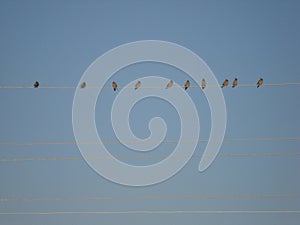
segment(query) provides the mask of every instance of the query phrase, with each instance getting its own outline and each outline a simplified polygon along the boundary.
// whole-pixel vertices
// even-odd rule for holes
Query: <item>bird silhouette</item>
[[[114,80],[112,83],[113,90],[116,91],[118,86],[116,82]]]
[[[206,83],[205,79],[202,79],[202,89],[205,89],[206,85]]]
[[[228,79],[225,79],[225,80],[222,85],[221,88],[228,86]]]
[[[34,88],[38,88],[39,86],[39,82],[37,80],[34,84]]]
[[[86,82],[83,82],[80,86],[81,88],[85,88],[86,86]]]
[[[137,81],[136,85],[135,83],[135,88],[133,89],[137,90],[139,87],[140,89],[141,83],[140,81]]]
[[[187,80],[184,86],[185,90],[187,90],[190,86],[190,82],[191,81]]]
[[[166,89],[171,88],[173,85],[173,80],[170,80],[166,87]]]
[[[235,78],[232,85],[232,88],[236,87],[238,84],[238,80],[239,79]]]
[[[263,82],[263,78],[260,78],[257,83],[257,88],[261,86],[262,86]]]

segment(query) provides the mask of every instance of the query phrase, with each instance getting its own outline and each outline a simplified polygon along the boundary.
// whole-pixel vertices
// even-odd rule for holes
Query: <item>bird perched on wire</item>
[[[173,80],[170,80],[166,87],[166,89],[171,88],[173,85]]]
[[[185,90],[187,90],[190,86],[190,82],[191,81],[187,80],[184,86]]]
[[[225,80],[222,85],[221,88],[228,86],[228,81],[229,83],[228,79],[225,79]]]
[[[141,81],[137,81],[136,85],[135,83],[135,88],[133,89],[138,90],[136,89],[140,88],[141,84]]]
[[[85,88],[86,86],[86,82],[83,82],[80,86],[81,88]]]
[[[40,82],[36,81],[33,86],[35,87],[33,88],[38,88],[39,87],[39,83]]]
[[[236,87],[238,84],[238,80],[239,79],[235,78],[232,84],[232,88]]]
[[[206,85],[206,83],[205,79],[202,79],[202,89],[205,89]]]
[[[260,78],[257,83],[257,88],[261,86],[263,83],[263,78]]]
[[[114,80],[112,83],[113,90],[116,91],[118,86],[116,82]]]

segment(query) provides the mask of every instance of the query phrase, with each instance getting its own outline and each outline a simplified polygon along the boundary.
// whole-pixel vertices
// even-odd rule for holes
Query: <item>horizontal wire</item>
[[[163,199],[295,199],[300,198],[300,195],[252,195],[254,196],[248,195],[243,195],[245,196],[239,195],[236,196],[232,195],[181,195],[178,195],[174,196],[143,196],[121,197],[51,197],[53,198],[47,197],[38,197],[34,198],[34,197],[29,198],[23,197],[14,198],[10,197],[11,198],[6,198],[4,197],[0,198],[0,202],[6,202],[27,201],[105,201],[114,200],[119,201],[136,200],[140,200]]]
[[[70,89],[81,88],[78,86],[40,86],[37,88],[46,89]],[[261,86],[283,86],[296,85],[300,85],[300,82],[285,82],[287,83],[282,83],[264,84]],[[35,87],[31,86],[0,86],[0,89],[36,89]],[[112,87],[110,86],[88,86],[88,85],[82,89],[95,88],[108,88],[112,89]],[[147,88],[153,89],[158,88],[166,88],[166,86],[142,86],[138,89]],[[238,87],[255,87],[258,85],[256,84],[238,84],[237,88]],[[119,89],[126,88],[134,88],[134,86],[118,86]],[[206,88],[213,87],[218,87],[222,86],[221,84],[219,85],[206,85]],[[201,88],[203,87],[199,86],[195,85],[197,86],[191,86],[188,88]],[[183,86],[179,86],[175,85],[171,88],[183,88]]]
[[[124,214],[299,214],[300,210],[161,210],[163,211],[155,210],[142,210],[138,211],[59,211],[37,212],[0,212],[0,215],[67,215],[67,214],[71,215],[80,214],[78,215],[87,214],[109,215]]]
[[[136,143],[134,142],[125,142],[121,143],[120,141],[105,141],[103,142],[26,142],[28,143],[22,142],[0,142],[0,145],[17,146],[22,146],[43,145],[74,145],[78,144],[83,145],[98,145],[102,143],[103,144],[108,145],[115,144],[132,143]],[[222,140],[211,140],[211,142],[231,142],[252,141],[296,141],[300,140],[300,137],[275,137],[271,138],[230,138]],[[184,142],[207,142],[210,140],[208,139],[204,139],[184,140],[184,139],[179,141]],[[176,139],[172,140],[163,140],[162,143],[176,143],[180,140],[179,139]]]
[[[300,152],[290,152],[286,153],[260,153],[240,154],[218,154],[218,156],[227,157],[274,157],[295,156],[300,156]],[[0,162],[11,162],[30,161],[79,161],[83,160],[83,158],[77,157],[54,158],[42,157],[44,158],[0,158]],[[144,159],[148,159],[163,158],[161,159],[168,157],[167,155],[163,156],[164,155],[160,155],[148,156],[144,155],[142,156],[116,156],[116,158],[120,159],[125,158],[138,159],[136,158]],[[93,161],[97,161],[111,159],[109,158],[104,156],[103,158],[90,158],[87,160]],[[171,158],[186,158],[191,156],[185,155],[176,155],[174,156],[168,156]],[[198,155],[194,155],[190,158],[200,158],[204,156]],[[207,157],[214,156],[209,154],[205,156]]]

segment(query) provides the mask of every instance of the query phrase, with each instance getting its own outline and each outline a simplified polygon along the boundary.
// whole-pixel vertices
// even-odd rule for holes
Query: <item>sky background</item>
[[[82,158],[76,145],[72,128],[72,106],[75,88],[0,88],[1,113],[0,120],[0,224],[12,225],[59,224],[104,224],[108,225],[123,224],[231,224],[273,224],[297,224],[300,219],[300,213],[249,214],[175,214],[59,215],[7,215],[6,212],[57,212],[118,211],[229,210],[300,210],[299,140],[275,140],[278,138],[300,138],[299,85],[275,86],[223,88],[227,112],[227,126],[225,139],[236,139],[276,138],[268,141],[250,141],[224,142],[219,155],[212,165],[203,173],[198,172],[199,157],[205,148],[206,142],[199,143],[192,159],[177,175],[162,183],[146,187],[128,187],[113,183],[96,174]],[[221,84],[227,78],[231,82],[237,76],[240,84],[254,84],[263,76],[265,84],[278,84],[290,82],[300,82],[300,5],[299,1],[144,1],[2,1],[0,3],[0,86],[32,86],[37,79],[41,86],[76,86],[84,72],[95,59],[110,49],[129,42],[150,39],[174,42],[188,48],[200,56],[212,70]],[[165,101],[158,99],[145,99],[133,108],[130,119],[133,132],[142,139],[150,135],[146,125],[153,116],[163,117],[168,125],[167,139],[178,139],[180,124],[175,110]],[[183,85],[189,76],[175,68],[157,63],[143,63],[127,67],[118,72],[104,85],[109,87],[114,79],[122,86],[142,76],[161,75]],[[110,122],[111,106],[116,95],[111,88],[105,88],[99,97],[96,109],[97,128],[102,139],[108,142],[116,141]],[[197,107],[201,124],[200,139],[208,139],[210,131],[210,113],[208,103],[200,88],[187,90]],[[164,156],[170,154],[176,143],[163,143],[157,150],[142,154],[134,152],[119,144],[106,145],[114,156],[135,156],[139,155]],[[135,165],[145,165],[157,162],[157,158],[129,158],[121,159]],[[145,196],[227,196],[223,198],[145,198]],[[82,160],[34,160],[4,161],[19,158],[79,158]],[[108,200],[52,200],[56,198],[85,198],[89,197],[112,198]],[[232,198],[228,196],[288,196],[285,198]],[[275,156],[228,156],[228,154],[280,154]],[[53,144],[16,145],[16,143],[31,143],[46,142]],[[14,198],[35,198],[31,200],[12,199]],[[36,198],[48,198],[48,200],[37,200]]]

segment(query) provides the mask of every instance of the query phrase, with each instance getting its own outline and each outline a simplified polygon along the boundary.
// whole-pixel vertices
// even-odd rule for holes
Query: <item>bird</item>
[[[263,78],[260,78],[257,83],[257,88],[261,86],[263,83]]]
[[[135,83],[135,88],[133,89],[138,90],[136,89],[140,88],[141,84],[141,81],[137,81],[136,85]]]
[[[116,91],[118,86],[116,82],[114,80],[112,83],[113,90]]]
[[[38,88],[39,86],[39,82],[37,80],[34,84],[34,88]]]
[[[166,89],[171,88],[173,85],[173,80],[170,80],[166,87]]]
[[[187,80],[184,86],[185,90],[187,90],[190,86],[190,82],[191,81]]]
[[[236,87],[238,84],[238,80],[239,79],[235,78],[232,85],[232,88]]]
[[[202,89],[205,89],[206,85],[206,83],[205,79],[202,79]]]
[[[225,79],[225,80],[222,85],[221,88],[228,86],[228,79]]]
[[[83,82],[80,86],[81,88],[85,88],[86,86],[86,82]]]

